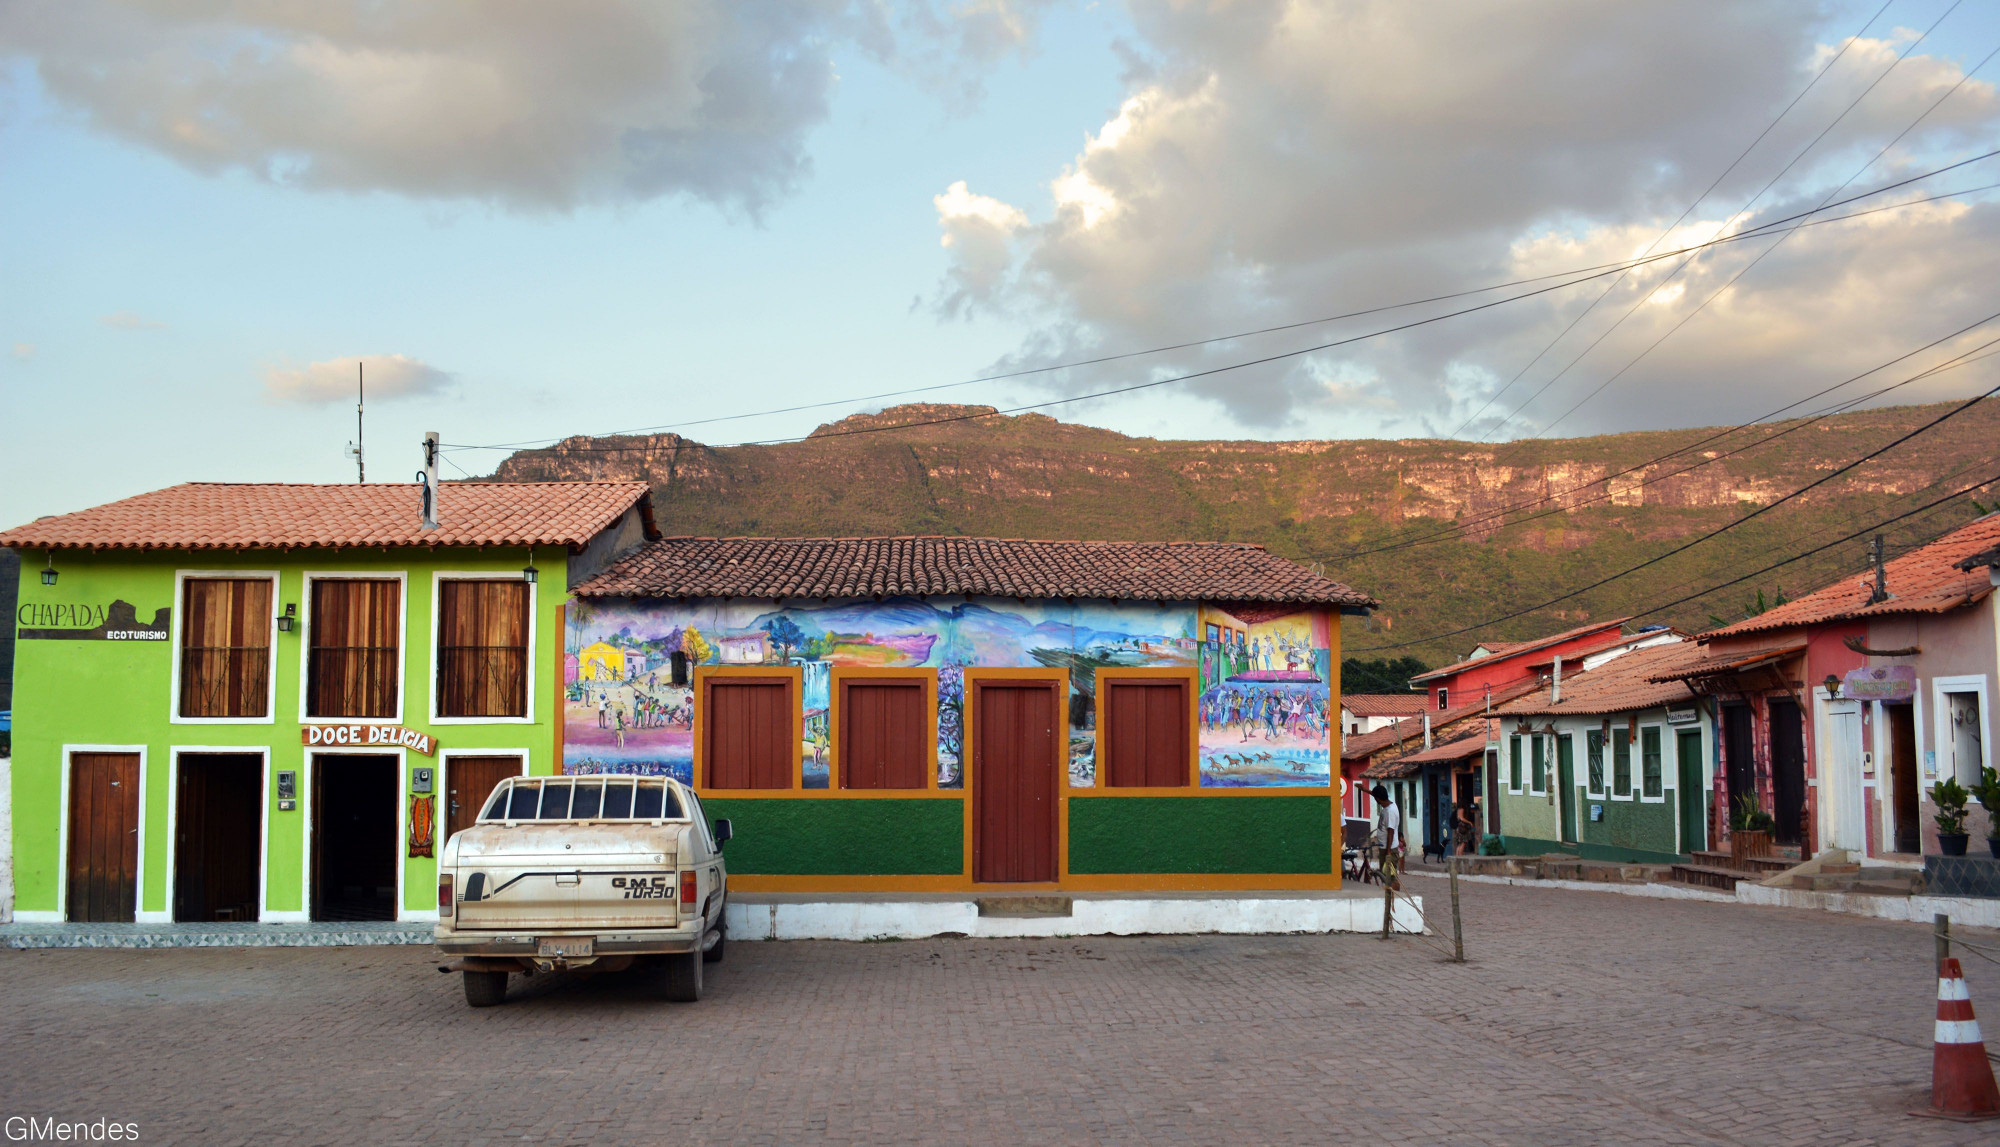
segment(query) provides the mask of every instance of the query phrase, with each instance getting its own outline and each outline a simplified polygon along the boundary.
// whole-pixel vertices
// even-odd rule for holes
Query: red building
[[[1425,689],[1431,710],[1438,713],[1483,697],[1488,688],[1501,686],[1552,672],[1557,657],[1572,661],[1626,640],[1621,625],[1630,618],[1621,617],[1583,626],[1540,639],[1518,642],[1483,642],[1465,660],[1413,677],[1410,682]]]

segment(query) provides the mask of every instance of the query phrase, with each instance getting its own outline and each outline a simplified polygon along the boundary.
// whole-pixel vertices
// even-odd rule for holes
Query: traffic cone
[[[1947,957],[1941,962],[1934,1046],[1933,1078],[1930,1109],[1917,1113],[1966,1120],[2000,1117],[2000,1094],[1969,997],[1969,992],[1958,959]]]

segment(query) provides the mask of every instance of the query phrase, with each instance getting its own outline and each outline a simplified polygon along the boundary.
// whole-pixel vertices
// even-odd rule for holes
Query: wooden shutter
[[[931,728],[926,709],[926,690],[922,679],[858,680],[841,680],[839,703],[840,738],[838,764],[841,787],[859,789],[923,789],[928,786]]]
[[[440,582],[438,636],[438,713],[445,717],[521,717],[527,715],[527,666],[528,586],[524,581],[511,580],[447,580]]]
[[[1099,731],[1107,787],[1186,787],[1190,781],[1189,731],[1190,693],[1186,679],[1120,679],[1107,677],[1101,682],[1105,693],[1102,706],[1103,724]]]
[[[310,648],[308,667],[308,715],[314,717],[395,717],[399,688],[398,659],[400,643],[400,583],[395,580],[316,579],[312,584]]]
[[[185,580],[182,623],[180,716],[219,718],[268,716],[272,585],[268,579],[192,578]]]
[[[799,750],[794,721],[800,710],[790,677],[705,677],[702,700],[703,754],[702,780],[705,787],[723,789],[792,789]]]

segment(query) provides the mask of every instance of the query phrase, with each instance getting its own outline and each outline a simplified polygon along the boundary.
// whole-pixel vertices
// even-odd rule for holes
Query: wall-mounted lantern
[[[1836,675],[1829,673],[1822,683],[1830,701],[1839,699],[1840,679]]]
[[[53,566],[53,551],[49,550],[47,554],[47,565],[41,573],[41,581],[44,586],[54,586],[58,579],[58,573]]]
[[[522,578],[525,583],[532,586],[538,583],[538,569],[534,566],[532,547],[530,547],[528,564],[522,571]]]
[[[277,618],[277,627],[280,632],[290,633],[294,630],[296,622],[296,614],[297,608],[296,603],[286,603],[283,614]]]

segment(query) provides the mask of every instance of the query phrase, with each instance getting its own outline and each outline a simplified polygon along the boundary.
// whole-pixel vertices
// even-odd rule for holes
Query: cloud
[[[12,344],[11,352],[17,360],[26,361],[30,360],[35,356],[37,348],[34,344],[23,342],[16,342]]]
[[[386,4],[370,0],[152,0],[14,0],[0,7],[0,55],[27,58],[52,98],[83,113],[94,127],[205,172],[243,170],[276,183],[307,188],[484,201],[532,211],[683,195],[752,216],[793,191],[810,173],[807,137],[825,119],[836,83],[835,54],[848,47],[971,99],[984,67],[1027,50],[1045,0],[935,0],[890,8],[867,0],[565,0],[458,0]]]
[[[165,322],[149,319],[129,311],[120,311],[99,317],[100,323],[113,328],[128,330],[163,329],[167,326]]]
[[[282,403],[319,404],[348,401],[356,395],[357,361],[365,368],[366,397],[370,402],[439,394],[453,385],[456,376],[412,357],[394,354],[354,356],[327,360],[297,368],[288,364],[267,366],[263,372],[269,400]]]
[[[1010,243],[1015,233],[1030,225],[1025,213],[995,198],[970,193],[966,181],[960,180],[933,198],[941,230],[940,244],[951,252],[955,272],[948,292],[940,301],[941,308],[949,312],[961,314],[978,305],[990,303],[1001,293],[1013,259]]]
[[[979,218],[1027,218],[972,242],[944,199],[984,199],[973,186],[939,197],[948,268],[936,302],[946,314],[988,309],[1035,325],[1003,367],[1017,368],[1311,318],[1515,278],[1525,264],[1551,269],[1626,257],[1649,244],[1789,101],[1840,42],[1811,8],[1773,0],[1688,12],[1675,4],[1545,0],[1501,7],[1475,0],[1419,5],[1380,0],[1328,5],[1266,0],[1226,5],[1130,0],[1135,34],[1125,96],[1069,163],[1047,173],[1047,201],[993,204]],[[1997,248],[1986,240],[1991,205],[1911,209],[1799,234],[1563,430],[1714,420],[1751,412],[1784,385],[1901,341],[1904,350],[1950,328],[1969,282],[1993,281]],[[1604,286],[1600,283],[1366,343],[1174,386],[1171,401],[1258,433],[1448,433],[1535,355]],[[1754,207],[1752,222],[1813,206],[1963,76],[1958,64],[1917,50]],[[1577,398],[1693,308],[1763,244],[1708,256],[1673,284],[1661,272],[1634,276],[1497,405],[1508,411],[1634,303],[1639,286],[1652,301],[1547,396]],[[1683,232],[1706,240],[1908,46],[1908,33],[1884,33],[1857,43],[1812,94],[1701,205]],[[1302,348],[1444,309],[1434,306],[1046,378],[1051,391],[1074,393]],[[1992,84],[1968,82],[1852,190],[1992,134],[2000,115]],[[1571,243],[1557,260],[1532,253],[1552,235]],[[1993,181],[1992,166],[1964,171],[1957,187]],[[1668,400],[1682,390],[1713,404]]]

